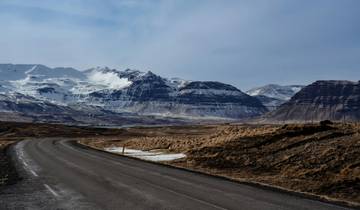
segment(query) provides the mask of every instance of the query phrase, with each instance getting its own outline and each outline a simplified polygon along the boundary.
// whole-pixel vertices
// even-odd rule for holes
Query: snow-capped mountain
[[[259,101],[249,96],[232,86],[217,82],[186,82],[178,80],[169,80],[161,77],[151,72],[148,72],[129,79],[130,85],[122,89],[99,91],[91,93],[87,99],[91,103],[103,106],[106,110],[110,110],[116,112],[133,112],[148,115],[175,116],[200,117],[242,118],[256,116],[265,112],[266,110]]]
[[[65,78],[63,77],[71,78],[84,79],[85,75],[81,72],[75,69],[71,68],[62,68],[64,67],[56,68],[50,68],[46,66],[42,65],[24,64],[0,64],[0,80],[5,81],[15,81],[25,79],[30,76],[40,79],[57,78]]]
[[[217,82],[204,82],[183,80],[174,78],[170,79],[164,78],[153,73],[127,69],[122,71],[105,67],[97,67],[82,71],[71,68],[52,68],[42,65],[26,65],[0,64],[0,91],[6,94],[15,93],[31,97],[39,101],[53,104],[60,107],[69,107],[73,110],[92,110],[84,107],[97,107],[102,110],[117,113],[134,113],[144,115],[154,115],[175,117],[192,117],[245,118],[260,115],[267,111],[260,101],[242,92],[233,86]]]
[[[291,85],[285,86],[273,84],[269,84],[264,86],[251,89],[245,92],[248,94],[255,97],[261,101],[269,110],[274,110],[274,109],[287,101],[304,87],[305,86],[297,85]]]
[[[282,122],[286,121],[293,122],[305,122],[303,121],[311,122],[325,120],[341,121],[345,120],[349,122],[354,121],[360,121],[360,81],[354,82],[355,81],[332,80],[319,80],[305,87],[293,96],[289,101],[282,105],[276,110],[264,116],[265,121],[274,122]]]

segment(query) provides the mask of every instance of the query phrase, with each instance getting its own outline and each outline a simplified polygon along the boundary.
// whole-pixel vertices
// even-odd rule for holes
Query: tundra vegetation
[[[165,163],[208,173],[223,176],[242,181],[261,183],[279,187],[294,191],[316,194],[325,198],[360,203],[360,124],[334,124],[328,121],[317,124],[258,125],[218,125],[142,128],[131,128],[125,129],[132,134],[112,139],[102,139],[82,140],[82,142],[91,146],[102,149],[115,146],[144,150],[160,150],[185,153],[187,157],[182,159]]]

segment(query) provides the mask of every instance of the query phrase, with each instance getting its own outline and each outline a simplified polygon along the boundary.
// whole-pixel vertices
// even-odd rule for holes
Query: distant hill
[[[332,120],[339,121],[343,120],[350,121],[360,121],[360,82],[330,80],[328,81],[317,81],[305,87],[291,98],[290,100],[282,105],[276,110],[265,115],[265,119],[268,121],[308,121]]]
[[[267,107],[270,111],[274,110],[287,101],[305,86],[297,85],[289,85],[285,86],[273,84],[269,84],[264,86],[251,89],[245,92],[248,94],[255,97],[261,101],[263,105]]]

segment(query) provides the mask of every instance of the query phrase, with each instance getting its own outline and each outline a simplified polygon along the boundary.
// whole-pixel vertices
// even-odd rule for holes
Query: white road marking
[[[31,173],[36,177],[38,177],[37,173],[31,169],[29,168],[28,168]]]
[[[55,197],[59,197],[58,193],[55,192],[49,185],[45,184],[44,185],[50,193],[54,195]]]
[[[38,174],[32,169],[31,169],[30,165],[26,162],[24,157],[25,155],[23,149],[23,144],[21,141],[17,146],[17,151],[19,160],[23,163],[25,169],[29,171],[33,176],[38,177]]]

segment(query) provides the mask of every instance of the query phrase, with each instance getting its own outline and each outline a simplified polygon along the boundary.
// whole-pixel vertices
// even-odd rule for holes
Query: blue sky
[[[22,0],[0,0],[0,25],[1,31],[0,46],[0,63],[41,63],[52,67],[59,66],[70,66],[80,69],[85,69],[95,66],[107,66],[120,69],[133,68],[145,71],[150,70],[165,77],[178,77],[195,80],[215,80],[232,84],[243,90],[270,83],[287,84],[306,84],[319,79],[337,79],[360,80],[360,0],[354,0],[186,0]]]

